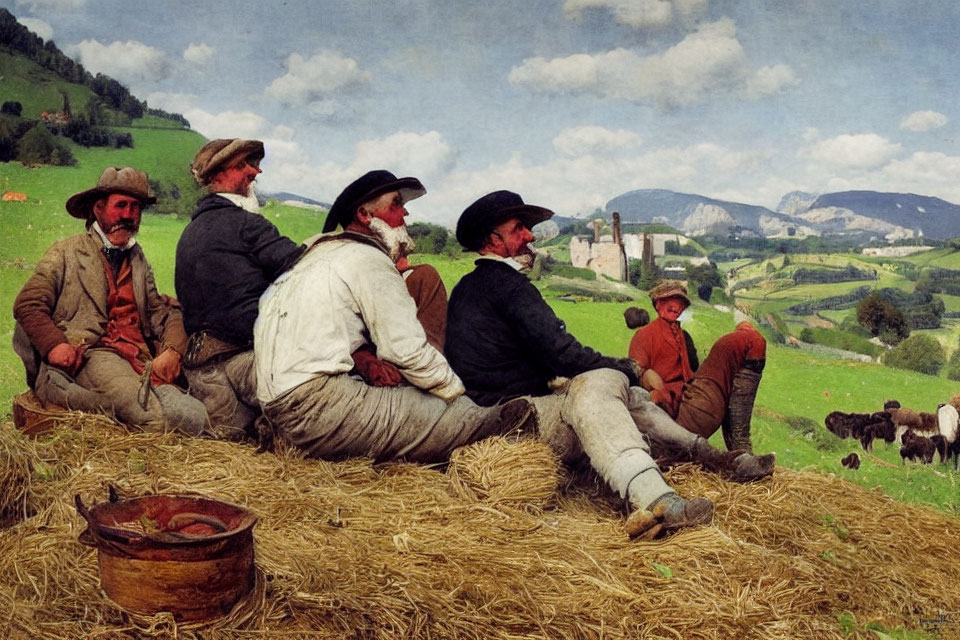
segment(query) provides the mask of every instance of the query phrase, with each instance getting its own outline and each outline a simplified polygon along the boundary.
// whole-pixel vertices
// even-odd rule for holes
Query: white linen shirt
[[[450,401],[465,392],[463,385],[442,354],[427,342],[425,333],[416,316],[416,306],[394,264],[382,250],[357,240],[338,238],[321,241],[310,247],[300,260],[266,289],[260,300],[258,318],[253,328],[258,400],[266,404],[319,374],[335,375],[349,372],[354,366],[351,354],[360,346],[371,343],[377,347],[377,357],[393,364],[410,384]]]

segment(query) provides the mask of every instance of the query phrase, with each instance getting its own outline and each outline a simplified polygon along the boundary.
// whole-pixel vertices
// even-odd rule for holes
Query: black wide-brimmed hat
[[[398,191],[404,203],[422,196],[426,193],[426,189],[418,179],[413,177],[398,178],[391,172],[384,170],[374,170],[365,174],[346,187],[336,199],[327,216],[322,231],[325,233],[333,230],[339,225],[345,228],[354,218],[357,208],[366,202],[386,193],[394,191]]]
[[[518,218],[529,229],[553,216],[555,212],[542,207],[526,204],[518,194],[503,189],[485,195],[466,208],[459,218],[456,229],[456,239],[466,250],[475,251],[482,247],[490,231],[499,224],[511,218]]]

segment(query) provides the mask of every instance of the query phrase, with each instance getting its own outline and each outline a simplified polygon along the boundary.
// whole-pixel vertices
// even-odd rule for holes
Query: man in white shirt
[[[340,194],[329,212],[324,232],[343,226],[344,232],[320,236],[292,268],[278,278],[262,295],[254,336],[258,400],[277,435],[314,457],[333,458],[356,456],[429,462],[445,460],[453,449],[487,436],[533,426],[536,414],[527,399],[517,399],[485,409],[464,396],[464,386],[440,352],[429,344],[417,316],[417,309],[395,264],[408,240],[404,226],[405,203],[426,193],[417,178],[398,178],[388,171],[377,170],[358,178]],[[397,369],[406,383],[396,386],[374,386],[351,374],[355,369],[353,353],[365,345],[375,348],[377,357]]]

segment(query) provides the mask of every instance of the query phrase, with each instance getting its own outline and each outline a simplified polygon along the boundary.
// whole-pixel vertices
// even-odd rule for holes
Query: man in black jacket
[[[475,270],[463,277],[453,290],[448,308],[446,355],[455,372],[462,378],[468,395],[480,405],[489,405],[517,396],[532,396],[538,412],[540,436],[566,461],[585,455],[599,474],[626,499],[633,511],[626,524],[627,533],[632,536],[651,537],[683,527],[708,523],[713,517],[713,504],[706,498],[683,499],[667,485],[650,453],[647,439],[673,459],[694,460],[737,481],[757,480],[772,473],[773,457],[757,458],[751,455],[721,452],[673,422],[639,386],[632,360],[606,357],[575,340],[522,271],[532,265],[534,254],[530,228],[554,214],[547,209],[526,204],[518,194],[499,190],[482,197],[465,210],[458,221],[456,236],[465,249],[480,253]],[[555,392],[550,389],[558,377],[569,379]]]
[[[206,143],[198,152],[191,166],[194,179],[210,192],[199,200],[191,221],[184,230],[177,245],[175,275],[176,292],[182,306],[185,328],[190,338],[184,369],[192,393],[205,404],[217,437],[238,441],[252,434],[253,424],[260,411],[256,398],[256,383],[253,362],[253,326],[257,316],[259,298],[271,282],[294,263],[305,248],[282,236],[272,223],[258,213],[258,203],[253,187],[264,152],[263,142],[254,140],[218,139]]]

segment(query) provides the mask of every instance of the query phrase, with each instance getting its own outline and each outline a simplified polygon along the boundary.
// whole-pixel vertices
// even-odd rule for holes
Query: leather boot
[[[681,528],[711,523],[714,512],[714,504],[706,497],[697,497],[685,500],[673,491],[660,497],[645,509],[638,509],[628,517],[625,528],[630,538],[651,539],[671,533]]]
[[[697,437],[691,456],[692,461],[697,462],[704,470],[716,473],[726,479],[740,483],[752,482],[771,476],[775,465],[775,454],[769,453],[761,456],[757,456],[751,453],[737,450],[729,451],[721,451],[710,445],[708,441],[701,437]]]
[[[733,387],[728,403],[728,408],[722,426],[722,433],[725,445],[729,451],[739,450],[752,453],[752,446],[750,434],[751,420],[756,395],[760,382],[765,360],[747,360],[744,367],[735,374],[733,381]]]

